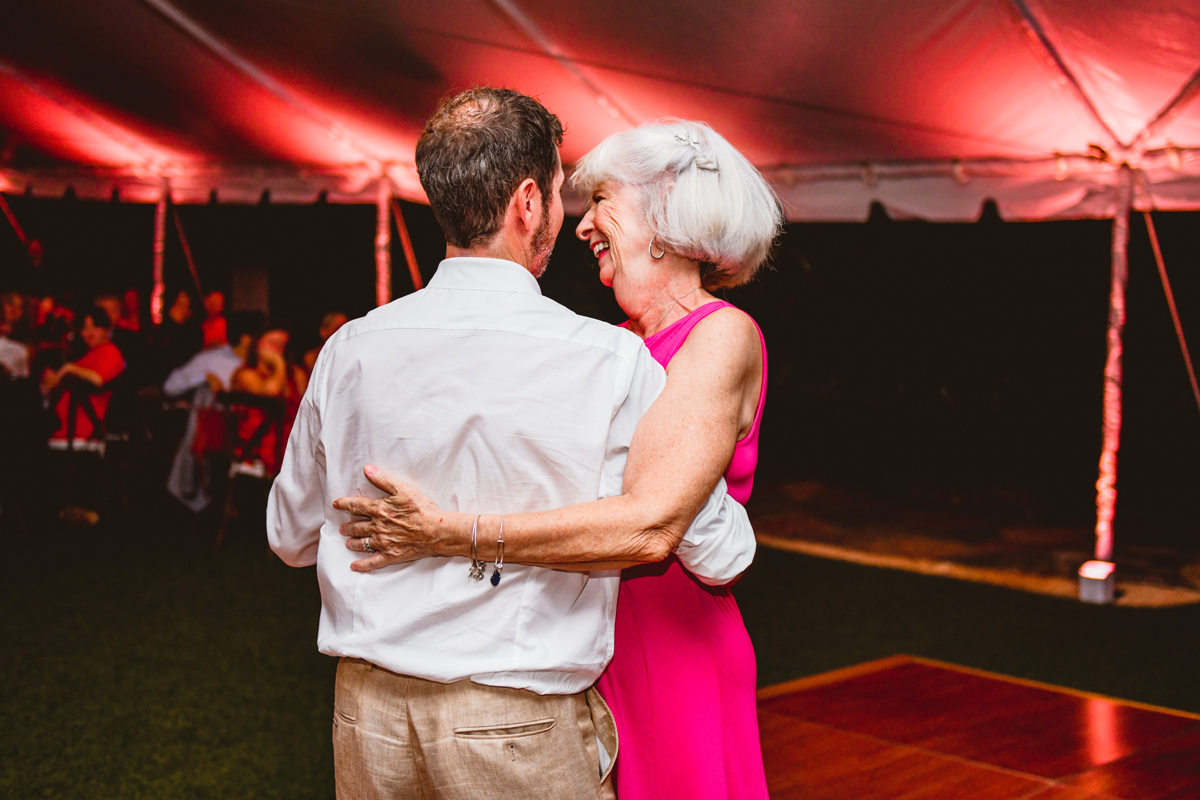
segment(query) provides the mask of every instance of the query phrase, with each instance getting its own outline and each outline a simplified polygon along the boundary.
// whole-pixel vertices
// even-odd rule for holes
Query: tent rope
[[[423,286],[422,277],[419,270],[411,240],[398,199],[393,195],[390,199],[393,218],[397,227],[406,261],[415,290],[421,290]]]
[[[1143,211],[1146,224],[1159,272],[1181,350],[1185,363],[1194,397],[1200,410],[1200,389],[1187,344],[1166,270],[1165,264],[1152,218],[1151,211]]]
[[[14,231],[23,245],[28,246],[29,242],[27,236],[23,230],[2,193],[0,193],[0,207],[7,218]]]
[[[203,297],[203,292],[189,244],[182,225],[181,220],[176,207],[172,205],[171,210],[175,225],[186,261],[197,292],[198,296]]]

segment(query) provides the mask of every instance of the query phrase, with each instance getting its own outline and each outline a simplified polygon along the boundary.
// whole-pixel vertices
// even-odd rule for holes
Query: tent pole
[[[169,200],[170,188],[169,179],[163,178],[160,197],[156,205],[153,247],[153,286],[150,303],[151,320],[154,325],[160,325],[162,321],[162,308],[165,289],[163,277],[164,271],[167,206]]]
[[[388,178],[381,178],[379,182],[376,202],[377,212],[377,224],[375,240],[376,296],[376,306],[385,305],[392,300],[390,248],[391,244],[390,211],[391,192]]]
[[[1103,399],[1103,446],[1097,483],[1097,510],[1095,558],[1100,561],[1111,561],[1113,549],[1113,522],[1116,500],[1116,474],[1122,416],[1122,377],[1123,333],[1126,317],[1125,292],[1128,272],[1127,249],[1129,234],[1129,219],[1133,195],[1133,174],[1129,165],[1122,165],[1118,179],[1116,206],[1113,222],[1111,283],[1107,332],[1107,351]]]

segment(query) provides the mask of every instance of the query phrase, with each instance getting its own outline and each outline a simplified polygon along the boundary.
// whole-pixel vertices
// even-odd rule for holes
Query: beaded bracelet
[[[490,580],[493,586],[497,586],[501,578],[501,573],[503,569],[504,549],[503,531],[504,525],[504,515],[501,515],[500,528],[497,544],[497,556],[493,573]]]

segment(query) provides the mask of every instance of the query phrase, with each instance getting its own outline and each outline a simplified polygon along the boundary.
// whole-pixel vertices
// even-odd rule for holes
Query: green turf
[[[103,525],[93,532],[47,528],[29,536],[0,526],[6,557],[0,568],[0,639],[5,645],[0,667],[0,798],[321,798],[333,797],[330,731],[334,662],[314,650],[319,598],[313,569],[293,570],[268,557],[258,538],[244,531],[214,557],[207,534],[189,530],[180,516],[165,509],[145,515],[158,524]],[[1200,608],[1145,610],[1092,607],[1000,589],[764,550],[736,591],[759,656],[760,681],[763,685],[902,652],[1200,712],[1200,646],[1195,635]]]

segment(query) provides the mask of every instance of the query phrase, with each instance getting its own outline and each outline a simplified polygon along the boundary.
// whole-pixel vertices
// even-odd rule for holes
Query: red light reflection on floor
[[[1089,698],[1085,707],[1086,727],[1086,741],[1088,753],[1092,763],[1097,766],[1111,762],[1123,756],[1129,749],[1122,740],[1118,717],[1118,707],[1112,702],[1097,698]]]

